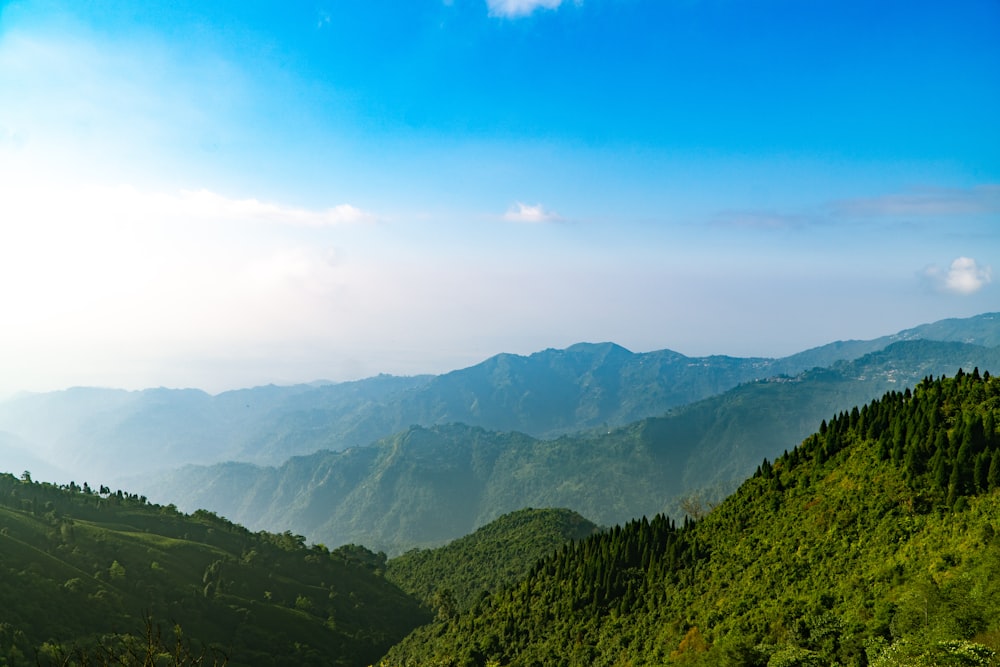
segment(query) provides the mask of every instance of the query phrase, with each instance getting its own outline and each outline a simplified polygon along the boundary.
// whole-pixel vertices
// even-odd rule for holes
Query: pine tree
[[[990,491],[1000,487],[1000,450],[994,450],[991,457],[991,461],[987,475],[987,486]]]
[[[932,466],[933,484],[936,489],[940,491],[947,489],[949,478],[950,468],[946,462],[947,458],[943,450],[938,450],[931,461]]]
[[[948,495],[945,503],[950,507],[954,507],[956,500],[962,495],[961,482],[961,474],[957,460],[953,465],[949,479],[948,486]]]
[[[989,452],[984,451],[976,456],[973,475],[973,484],[976,492],[981,493],[989,490],[987,476],[992,457]]]

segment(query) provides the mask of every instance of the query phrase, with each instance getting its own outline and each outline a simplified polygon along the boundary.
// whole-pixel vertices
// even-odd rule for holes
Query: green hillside
[[[58,487],[4,474],[0,475],[0,665],[59,664],[79,651],[92,657],[101,655],[102,648],[126,646],[125,634],[142,639],[147,631],[163,632],[167,649],[176,644],[175,627],[183,632],[183,643],[192,653],[236,665],[366,665],[426,618],[418,603],[354,557],[352,551],[305,546],[301,535],[254,533],[205,511],[185,516],[172,507],[149,505],[144,498],[100,488]]]
[[[846,405],[864,404],[887,391],[918,382],[923,376],[954,372],[961,367],[1000,368],[1000,349],[957,343],[915,340],[900,342],[849,363],[742,385],[724,394],[617,429],[601,429],[545,441],[514,432],[498,433],[458,424],[411,428],[369,446],[297,457],[274,469],[238,464],[185,468],[139,486],[157,499],[173,499],[190,511],[202,506],[251,527],[292,531],[329,544],[357,543],[395,555],[414,547],[436,546],[470,532],[504,514],[527,506],[570,508],[605,526],[660,512],[677,515],[680,497],[709,487],[718,500],[749,476],[762,458],[774,458],[809,435],[823,419]]]
[[[755,475],[703,519],[678,526],[662,516],[638,521],[572,544],[538,563],[522,583],[479,601],[470,612],[418,629],[386,656],[384,665],[735,665],[744,666],[871,665],[875,666],[996,665],[1000,632],[1000,379],[974,373],[920,382],[914,391],[893,391],[859,409],[839,413],[789,453],[760,465]]]
[[[443,613],[468,609],[483,594],[492,592],[523,579],[538,560],[552,553],[569,541],[584,538],[597,532],[597,526],[575,512],[563,509],[535,509],[529,508],[502,516],[471,534],[436,549],[414,549],[388,562],[386,577],[404,590]]]

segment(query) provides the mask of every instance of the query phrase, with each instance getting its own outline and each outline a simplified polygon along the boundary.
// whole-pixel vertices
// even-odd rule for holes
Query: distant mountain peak
[[[567,352],[599,352],[606,353],[613,352],[617,353],[634,354],[630,350],[614,342],[607,341],[598,343],[582,342],[576,343],[564,349]]]

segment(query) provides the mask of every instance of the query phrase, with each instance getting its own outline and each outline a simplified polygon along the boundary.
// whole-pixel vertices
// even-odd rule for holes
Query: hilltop
[[[595,524],[576,513],[566,509],[541,509],[527,508],[500,517],[470,534],[437,549],[414,549],[388,562],[386,577],[427,605],[434,606],[445,613],[466,610],[483,595],[499,590],[524,578],[536,561],[551,554],[568,542],[594,535],[599,529]]]

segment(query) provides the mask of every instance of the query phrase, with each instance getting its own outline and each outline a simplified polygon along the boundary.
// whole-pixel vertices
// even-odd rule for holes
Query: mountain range
[[[356,542],[394,555],[414,546],[432,546],[467,533],[501,515],[528,506],[570,508],[605,526],[660,512],[679,515],[682,503],[694,497],[707,504],[722,498],[748,476],[763,457],[773,458],[793,447],[843,406],[860,405],[890,389],[915,384],[928,375],[952,374],[960,368],[1000,368],[1000,348],[911,339],[855,360],[799,374],[744,384],[717,396],[618,428],[594,430],[543,441],[518,432],[496,432],[462,424],[411,428],[372,444],[340,452],[324,451],[291,459],[279,467],[260,467],[244,463],[188,466],[137,485],[153,498],[175,497],[186,511],[205,507],[251,527],[290,530],[329,544]]]
[[[11,464],[37,467],[49,475],[61,467],[65,478],[125,486],[190,512],[203,507],[256,529],[289,530],[328,544],[355,542],[396,554],[415,546],[439,545],[526,505],[569,507],[606,526],[657,511],[677,515],[683,502],[713,503],[738,485],[762,457],[780,455],[844,406],[860,404],[889,389],[962,368],[997,369],[1000,315],[993,313],[924,325],[874,340],[837,342],[781,359],[691,358],[669,350],[637,354],[613,344],[585,344],[523,356],[501,354],[472,367],[437,376],[395,377],[385,375],[349,383],[259,387],[211,396],[197,390],[154,389],[136,392],[86,388],[16,397],[0,404],[0,445]]]
[[[28,451],[53,471],[52,480],[110,480],[184,465],[237,461],[278,466],[292,456],[364,445],[416,425],[463,423],[497,431],[518,431],[542,439],[592,428],[614,428],[716,395],[744,383],[853,360],[898,341],[921,339],[970,343],[987,347],[1000,346],[1000,314],[988,313],[973,318],[945,320],[869,341],[840,341],[780,359],[687,356],[668,350],[636,354],[612,343],[575,345],[563,350],[548,349],[528,356],[500,354],[471,367],[436,376],[398,377],[383,375],[353,382],[259,387],[210,395],[199,390],[157,389],[134,391],[80,387],[56,392],[17,395],[0,403],[0,443],[12,457]]]

